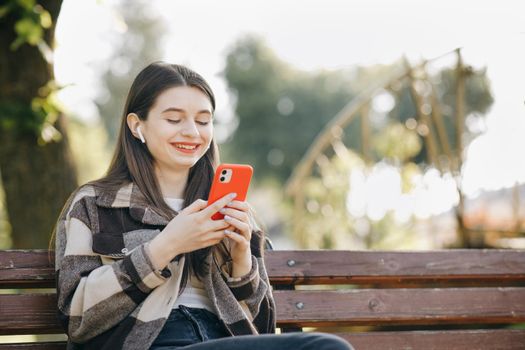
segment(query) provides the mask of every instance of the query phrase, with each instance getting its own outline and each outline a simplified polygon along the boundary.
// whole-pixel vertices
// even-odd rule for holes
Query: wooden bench
[[[267,265],[277,305],[277,322],[283,333],[313,327],[326,332],[330,329],[350,341],[357,350],[394,349],[525,349],[525,250],[444,250],[421,252],[363,251],[267,251]],[[0,252],[0,335],[29,334],[63,334],[56,319],[54,285],[54,266],[48,261],[49,252],[45,250],[13,250]],[[46,342],[11,344],[0,344],[0,349],[65,349],[65,342]]]

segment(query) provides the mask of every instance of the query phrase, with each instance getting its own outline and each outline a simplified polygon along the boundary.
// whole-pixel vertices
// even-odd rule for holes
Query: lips
[[[178,151],[184,153],[193,153],[198,149],[200,145],[196,143],[193,143],[182,142],[178,143],[171,143],[172,146]]]

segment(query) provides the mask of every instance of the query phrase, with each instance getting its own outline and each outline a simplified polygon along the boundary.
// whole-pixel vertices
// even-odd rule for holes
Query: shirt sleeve
[[[228,261],[224,263],[221,267],[221,273],[224,277],[228,286],[238,301],[244,300],[251,296],[257,289],[260,279],[257,259],[252,255],[252,266],[250,271],[246,275],[239,277],[231,277],[232,265],[232,261]]]
[[[56,235],[56,265],[58,308],[59,318],[66,332],[72,341],[79,343],[85,342],[111,328],[128,316],[148,295],[154,289],[167,279],[156,271],[147,253],[145,245],[140,245],[121,258],[104,258],[92,251],[92,223],[95,219],[96,211],[93,203],[88,203],[87,197],[81,197],[77,194],[76,198],[66,204],[67,208],[58,220]]]

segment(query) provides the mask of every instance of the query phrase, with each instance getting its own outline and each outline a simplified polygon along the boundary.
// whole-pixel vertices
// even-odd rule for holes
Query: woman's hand
[[[227,236],[231,242],[231,249],[230,253],[233,261],[233,266],[232,277],[240,277],[250,272],[252,266],[250,242],[253,228],[250,223],[249,215],[249,207],[246,202],[238,201],[233,201],[226,206],[225,208],[221,208],[220,213],[225,215],[225,221],[233,227],[233,231],[229,229],[225,231]]]
[[[207,201],[201,200],[197,200],[181,211],[171,220],[161,233],[152,240],[149,245],[150,257],[154,266],[159,269],[163,268],[176,256],[180,254],[193,251],[217,244],[226,236],[225,229],[231,228],[230,223],[224,220],[212,220],[211,217],[217,212],[230,203],[235,198],[235,194],[228,194],[207,207]]]

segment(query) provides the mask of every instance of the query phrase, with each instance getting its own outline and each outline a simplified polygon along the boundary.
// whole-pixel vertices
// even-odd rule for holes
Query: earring
[[[143,144],[144,143],[146,142],[142,133],[140,129],[142,127],[138,126],[137,129],[137,133],[138,133],[140,138]]]

